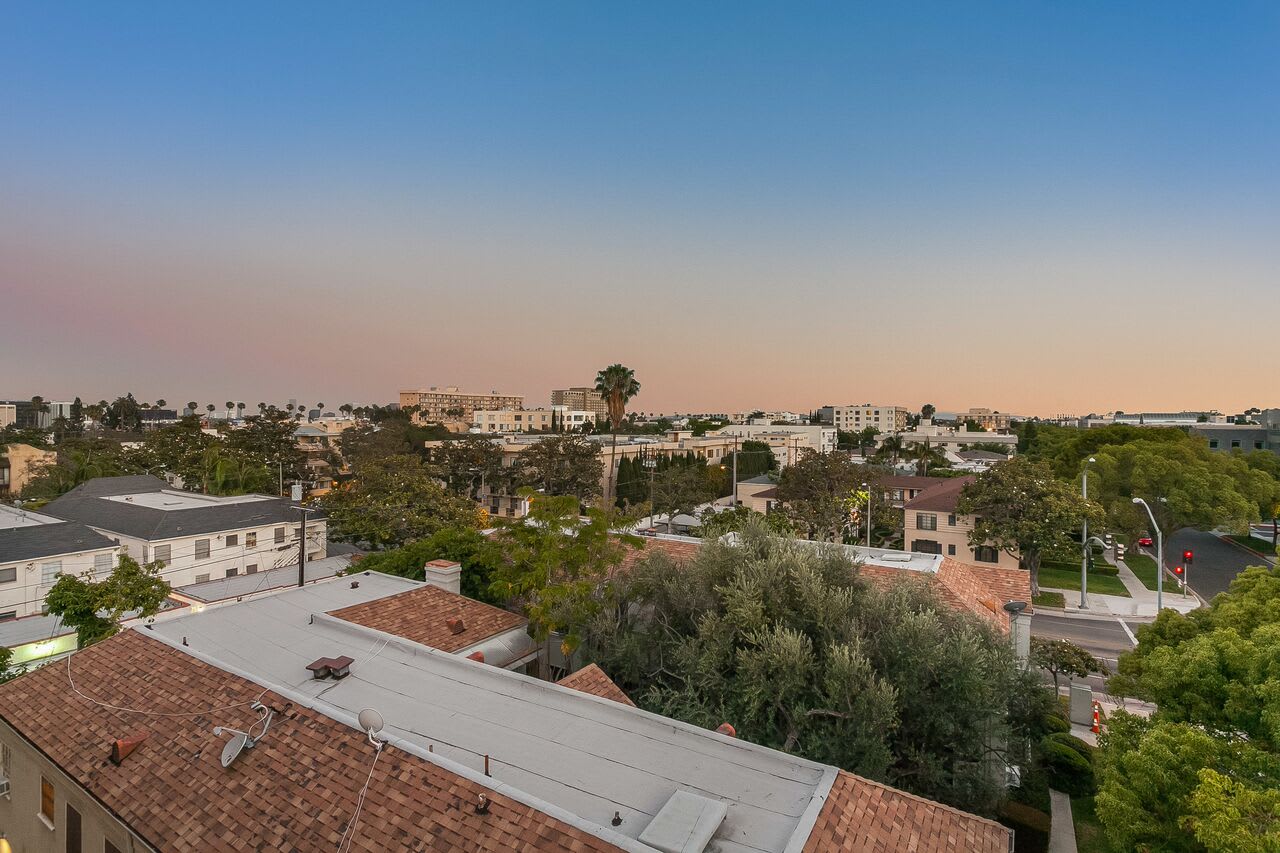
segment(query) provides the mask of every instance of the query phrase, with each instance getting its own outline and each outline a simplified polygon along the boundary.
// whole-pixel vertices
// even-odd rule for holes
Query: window
[[[154,559],[167,565],[171,558],[171,545],[167,544],[154,546]]]
[[[1263,442],[1259,440],[1254,440],[1254,450],[1260,450],[1264,449],[1263,446]]]
[[[203,574],[197,574],[195,577],[195,583],[202,583],[210,581],[210,573],[205,573]]]
[[[935,554],[940,555],[942,551],[940,543],[932,540],[915,540],[912,544],[912,551],[920,553]]]
[[[937,518],[936,514],[930,513],[917,513],[917,529],[924,530],[937,530]]]
[[[195,541],[195,560],[209,559],[210,554],[210,539],[199,539]]]
[[[93,568],[95,576],[99,573],[109,573],[112,568],[112,555],[109,553],[99,553],[94,556],[94,566]]]
[[[1217,439],[1209,439],[1209,447],[1212,449],[1218,449],[1219,444]]]
[[[238,546],[238,534],[230,534],[226,536],[225,543],[226,547],[233,547]]]
[[[237,576],[239,571],[238,567],[233,567],[226,570],[226,577],[232,577]]]
[[[275,543],[283,543],[285,540],[285,527],[278,527],[274,529],[274,539]]]
[[[82,846],[81,817],[78,811],[68,803],[65,807],[66,824],[65,843],[66,853],[82,853]]]
[[[953,544],[948,544],[947,548],[947,552],[949,556],[956,556],[956,546]]]
[[[54,825],[55,805],[55,790],[53,784],[45,778],[41,776],[41,789],[40,816],[47,826],[52,829]]]
[[[52,584],[61,573],[62,565],[61,561],[44,562],[41,567],[41,578],[43,584]]]
[[[980,546],[974,549],[974,558],[976,562],[993,563],[999,563],[999,552],[994,546]]]
[[[257,541],[257,536],[256,532],[249,532],[245,534],[245,547],[256,547]]]
[[[16,582],[16,575],[17,569],[13,567],[0,569],[0,583]]]
[[[258,569],[257,564],[250,564],[246,566],[246,574],[252,574],[257,573]]]
[[[956,526],[956,518],[957,518],[955,513],[948,514],[948,526]]]
[[[1240,440],[1232,440],[1231,445],[1232,449],[1238,449],[1241,445]]]

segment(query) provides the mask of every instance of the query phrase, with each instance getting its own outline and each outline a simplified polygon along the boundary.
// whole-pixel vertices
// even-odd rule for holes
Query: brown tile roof
[[[840,771],[805,847],[803,853],[832,853],[836,851],[855,851],[859,853],[925,853],[1009,853],[1012,838],[1010,830],[995,822]]]
[[[634,706],[634,702],[616,685],[598,665],[592,663],[559,680],[557,684],[585,693],[624,704]]]
[[[688,542],[650,537],[641,537],[643,541],[642,547],[638,548],[626,547],[626,552],[619,570],[624,571],[628,570],[643,558],[652,553],[664,553],[677,562],[683,562],[695,556],[701,546],[701,542]]]
[[[937,511],[954,512],[958,504],[960,493],[964,486],[973,480],[973,476],[964,476],[950,479],[926,489],[904,505],[904,509],[911,510]]]
[[[1009,615],[1003,608],[1005,603],[1016,600],[1026,602],[1028,613],[1032,612],[1030,592],[1029,575],[1021,570],[974,566],[944,557],[936,575],[895,568],[865,564],[859,570],[861,575],[879,588],[886,589],[898,584],[916,581],[929,583],[942,600],[956,610],[973,613],[989,621],[1005,633],[1009,630]]]
[[[877,481],[882,488],[923,489],[947,482],[948,478],[911,475],[888,475]]]
[[[247,850],[335,850],[347,826],[373,759],[373,749],[359,732],[311,710],[296,706],[256,684],[199,661],[134,629],[73,655],[76,688],[104,702],[168,713],[241,705],[197,716],[160,717],[107,709],[69,692],[64,662],[46,666],[0,686],[0,716],[153,847],[168,851]],[[410,753],[388,746],[378,761],[356,831],[352,850],[498,851],[502,850],[613,851],[614,845]],[[260,696],[263,702],[281,709],[265,736],[226,770],[219,765],[225,738],[212,734],[215,724],[246,730],[258,717],[246,705]],[[117,766],[107,760],[113,742],[146,730],[151,735]],[[489,815],[477,815],[471,806],[482,792],[492,800]]]
[[[424,585],[404,592],[331,611],[328,615],[373,629],[382,631],[447,652],[456,652],[496,635],[527,624],[527,620],[517,614],[429,585]],[[464,630],[455,634],[448,622],[461,618]]]

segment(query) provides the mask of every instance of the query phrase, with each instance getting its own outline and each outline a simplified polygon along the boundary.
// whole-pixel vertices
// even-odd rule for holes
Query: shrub
[[[1042,740],[1040,746],[1041,757],[1051,787],[1072,796],[1081,796],[1090,794],[1096,789],[1092,762],[1073,746],[1056,739],[1062,735],[1048,735]]]

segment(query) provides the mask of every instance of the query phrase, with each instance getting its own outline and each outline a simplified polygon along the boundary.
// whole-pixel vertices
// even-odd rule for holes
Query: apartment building
[[[986,408],[970,408],[965,412],[957,413],[956,418],[961,423],[972,421],[985,430],[993,432],[1007,432],[1011,425],[1011,415]]]
[[[904,504],[904,542],[907,549],[912,552],[942,555],[979,566],[994,566],[1004,569],[1020,569],[1019,558],[991,545],[971,546],[969,536],[974,527],[974,517],[957,512],[961,490],[973,477],[951,478],[922,491]]]
[[[0,446],[0,498],[7,498],[20,494],[32,477],[36,475],[42,467],[56,462],[56,452],[24,444],[14,444]]]
[[[1190,426],[1191,433],[1204,438],[1211,450],[1249,452],[1257,450],[1266,450],[1280,455],[1280,409],[1272,408],[1264,410],[1253,417],[1257,423],[1247,424],[1215,423],[1198,423]]]
[[[883,434],[899,433],[906,429],[910,411],[902,406],[863,404],[861,405],[829,406],[819,408],[819,417],[822,422],[832,425],[842,432],[857,432],[872,426]]]
[[[750,849],[764,853],[844,850],[867,843],[891,851],[1008,853],[1013,833],[997,823],[807,759],[637,709],[598,666],[581,670],[553,684],[490,660],[506,660],[504,625],[522,633],[512,614],[479,612],[390,576],[367,572],[156,621],[149,630],[132,628],[74,654],[67,669],[49,666],[0,686],[0,766],[7,795],[0,798],[0,823],[11,846],[26,853],[226,848],[239,845],[285,850],[330,850],[345,835],[357,850],[575,850],[584,853]],[[473,629],[489,636],[487,645],[446,651]],[[67,700],[69,673],[91,699]],[[112,711],[103,705],[145,711],[148,716]]]
[[[916,443],[923,444],[927,442],[930,446],[953,453],[968,449],[975,444],[995,444],[1008,449],[1010,454],[1016,451],[1018,440],[1016,435],[995,432],[971,431],[964,426],[957,428],[946,427],[929,419],[922,419],[917,427],[900,434],[904,445]]]
[[[719,438],[736,437],[742,440],[763,441],[784,450],[791,448],[786,461],[779,459],[780,464],[789,464],[794,461],[800,451],[807,450],[823,453],[834,451],[837,445],[837,428],[830,426],[803,424],[796,425],[786,424],[732,424],[706,433]]]
[[[496,434],[546,431],[569,432],[578,432],[588,425],[595,425],[597,418],[596,412],[584,410],[572,410],[562,406],[554,406],[550,409],[518,410],[476,410],[472,415],[472,431]]]
[[[121,550],[140,562],[162,561],[167,581],[175,587],[276,568],[298,563],[301,515],[290,500],[259,495],[221,497],[174,490],[162,480],[144,475],[93,479],[49,503],[42,511],[56,518],[79,522],[119,543]],[[322,513],[311,512],[307,522],[307,560],[319,560],[327,555],[327,525]]]
[[[523,409],[524,395],[501,394],[495,391],[484,393],[465,392],[454,386],[441,388],[433,386],[424,390],[402,390],[399,394],[400,409],[418,405],[419,411],[415,418],[416,422],[437,422],[456,419],[470,421],[476,409],[485,410]]]
[[[118,545],[109,538],[80,523],[0,504],[0,622],[43,614],[45,596],[61,574],[104,576],[114,568]]]
[[[562,406],[567,409],[592,412],[600,420],[607,418],[608,414],[606,402],[601,394],[592,387],[574,387],[566,389],[556,390],[551,391],[551,406]]]

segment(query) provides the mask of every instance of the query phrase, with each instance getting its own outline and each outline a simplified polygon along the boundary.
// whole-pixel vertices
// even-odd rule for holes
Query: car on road
[[[1137,544],[1141,547],[1151,547],[1153,544],[1153,540],[1151,536],[1147,534],[1142,534],[1137,540]]]

